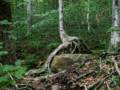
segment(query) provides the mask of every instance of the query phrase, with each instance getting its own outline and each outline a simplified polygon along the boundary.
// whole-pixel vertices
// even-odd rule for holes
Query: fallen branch
[[[110,86],[109,86],[108,82],[106,82],[106,86],[108,90],[111,90]]]
[[[86,76],[90,74],[94,73],[94,71],[88,71],[87,73],[83,74],[78,77],[77,81]]]
[[[8,74],[11,79],[11,80],[15,81],[15,80],[12,75],[8,72]],[[15,88],[18,89],[18,85],[16,84],[15,83]]]
[[[98,80],[91,85],[90,85],[86,88],[88,88],[88,90],[92,88],[100,82],[101,80],[100,79]]]
[[[96,85],[97,85],[96,88],[96,90],[98,90],[98,89],[104,82],[104,81],[112,75],[112,72],[111,74],[102,79],[100,79],[95,82],[91,85],[88,86],[88,90],[92,88]]]

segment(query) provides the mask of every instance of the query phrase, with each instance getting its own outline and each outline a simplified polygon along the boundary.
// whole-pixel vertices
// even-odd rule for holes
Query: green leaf
[[[0,46],[0,49],[3,49],[3,46]]]
[[[3,68],[3,72],[9,72],[14,70],[14,66],[10,65],[4,65]]]
[[[0,56],[7,55],[9,53],[6,51],[0,51]]]
[[[12,23],[8,22],[8,20],[2,20],[4,21],[0,21],[0,25],[7,25]]]
[[[108,32],[118,31],[119,33],[120,29],[119,27],[110,27],[112,28],[108,29],[107,33]]]
[[[26,71],[26,69],[22,67],[18,67],[20,68],[17,68],[16,73],[15,71],[14,76],[18,79],[22,78]]]
[[[15,63],[16,66],[20,66],[21,65],[21,61],[19,60],[18,59]]]
[[[0,45],[3,45],[3,42],[0,42]]]
[[[8,80],[8,78],[4,76],[2,77],[0,77],[0,83],[3,82],[9,81]]]

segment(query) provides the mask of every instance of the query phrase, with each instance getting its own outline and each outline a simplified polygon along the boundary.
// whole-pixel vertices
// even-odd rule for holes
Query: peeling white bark
[[[90,0],[88,0],[88,5],[87,10],[88,8],[87,13],[87,17],[86,15],[87,21],[88,27],[87,28],[89,33],[90,31]]]
[[[44,67],[46,70],[46,67],[48,71],[51,72],[51,68],[50,70],[51,66],[51,64],[54,57],[58,52],[61,52],[59,51],[67,48],[71,49],[67,51],[70,51],[70,53],[74,53],[76,49],[76,48],[80,48],[80,43],[81,43],[79,38],[74,36],[71,36],[67,35],[67,34],[64,29],[64,13],[63,9],[64,5],[63,4],[63,0],[59,0],[59,32],[62,43],[62,44],[59,45],[48,57]],[[87,50],[91,52],[86,45],[82,42],[81,46],[82,45],[86,47],[83,47]]]
[[[32,27],[32,0],[27,0],[27,32],[26,36],[27,36],[31,33]]]
[[[119,6],[120,2],[119,4],[120,0],[113,0],[113,1],[112,5],[113,3],[112,8],[112,27],[119,27],[119,10],[120,4]],[[119,39],[119,33],[117,31],[113,31],[111,34],[111,48],[116,48],[118,43],[120,40],[119,41],[120,37]]]
[[[68,36],[65,31],[64,28],[64,15],[63,6],[64,8],[63,0],[59,0],[59,31],[60,37],[62,41],[62,42],[66,42],[68,40],[66,40]]]
[[[68,35],[67,34],[64,29],[64,13],[63,6],[64,8],[63,1],[64,0],[58,0],[59,6],[59,32],[62,43],[63,44],[60,44],[48,57],[45,65],[45,69],[46,67],[50,73],[51,71],[51,69],[50,69],[52,61],[55,55],[61,50],[67,48],[70,44],[72,47],[72,42],[75,46],[76,47],[72,50],[71,51],[73,54],[74,52],[74,51],[76,48],[77,47],[81,46],[79,45],[80,41],[79,43],[79,38],[70,36]],[[75,40],[77,41],[74,41]]]
[[[63,43],[70,42],[75,39],[76,39],[79,40],[77,39],[79,38],[70,36],[65,32],[64,27],[64,5],[63,0],[59,0],[58,4],[59,2],[59,32],[61,40]]]

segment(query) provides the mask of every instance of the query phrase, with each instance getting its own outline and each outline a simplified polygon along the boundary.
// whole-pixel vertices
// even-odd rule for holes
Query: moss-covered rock
[[[62,55],[57,55],[55,56],[51,65],[52,70],[56,72],[64,70],[68,68],[76,63],[80,64],[84,61],[92,59],[93,59],[97,56],[90,54],[60,54]]]

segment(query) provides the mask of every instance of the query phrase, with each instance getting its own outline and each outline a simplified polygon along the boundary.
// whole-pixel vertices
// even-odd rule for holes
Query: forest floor
[[[119,69],[120,59],[120,55],[104,55],[106,56],[102,56],[99,58],[85,60],[82,64],[78,66],[79,65],[74,65],[63,71],[57,73],[46,75],[47,74],[39,75],[28,75],[21,80],[18,84],[19,88],[19,90],[120,90],[120,73]]]

